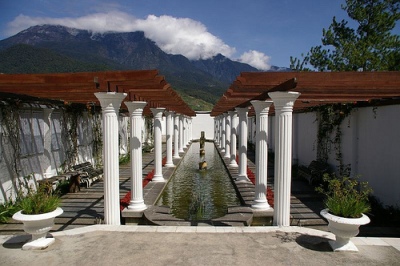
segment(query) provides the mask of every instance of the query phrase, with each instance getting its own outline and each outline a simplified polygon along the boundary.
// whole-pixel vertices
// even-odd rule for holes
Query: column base
[[[121,214],[125,221],[125,224],[128,225],[137,225],[143,223],[143,218],[144,210],[132,210],[125,208],[122,212]]]
[[[179,156],[173,156],[173,159],[178,159],[182,158],[178,155]]]
[[[267,210],[271,209],[271,207],[268,203],[267,200],[263,201],[259,201],[255,200],[253,204],[252,203],[251,208],[258,211],[261,210]]]
[[[182,153],[184,153],[184,151],[185,150],[181,149],[177,152]]]
[[[164,180],[163,175],[154,175],[153,180],[152,178],[152,182],[165,182],[165,178]]]
[[[228,167],[233,168],[238,168],[238,163],[237,165],[236,161],[232,162],[228,165]]]
[[[147,209],[147,207],[142,200],[142,202],[133,202],[131,201],[129,206],[127,208],[128,210],[135,211],[142,211],[146,209]]]
[[[239,183],[250,182],[250,181],[247,176],[248,175],[238,175],[236,179],[236,183]]]
[[[171,167],[171,168],[176,166],[172,163],[167,163],[163,166],[167,167]]]

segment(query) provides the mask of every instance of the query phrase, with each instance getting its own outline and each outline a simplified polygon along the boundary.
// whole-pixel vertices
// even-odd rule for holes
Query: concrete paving
[[[353,242],[357,244],[359,252],[332,252],[327,240],[333,239],[333,235],[327,232],[295,226],[282,228],[272,227],[205,227],[123,226],[95,225],[86,227],[52,233],[56,243],[46,249],[33,251],[29,250],[25,251],[20,248],[28,240],[26,236],[0,236],[0,255],[1,265],[129,265],[275,265],[400,265],[400,239],[362,238],[354,238]]]

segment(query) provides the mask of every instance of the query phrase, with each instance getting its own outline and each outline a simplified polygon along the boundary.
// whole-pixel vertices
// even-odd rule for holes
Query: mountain
[[[38,48],[24,44],[17,44],[7,49],[0,51],[0,73],[37,73],[41,72],[46,73],[74,72],[95,71],[104,71],[113,69],[106,65],[83,62],[83,61],[73,59],[69,57],[58,54],[49,49],[43,48]]]
[[[242,71],[259,71],[250,65],[231,60],[219,54],[209,59],[192,61],[181,55],[168,54],[163,51],[151,40],[145,37],[143,32],[130,32],[120,33],[112,32],[101,34],[95,34],[90,31],[52,25],[42,25],[31,27],[11,37],[0,41],[0,73],[78,72],[83,71],[157,69],[177,91],[214,104],[230,84]]]

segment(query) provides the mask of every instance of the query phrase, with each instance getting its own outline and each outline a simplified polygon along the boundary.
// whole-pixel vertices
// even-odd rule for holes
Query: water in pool
[[[198,142],[192,144],[160,197],[156,205],[169,206],[174,217],[191,221],[208,220],[224,216],[226,214],[228,206],[237,206],[241,203],[238,198],[229,176],[213,143],[205,142],[205,159],[207,163],[207,170],[199,170],[200,154],[200,147]]]

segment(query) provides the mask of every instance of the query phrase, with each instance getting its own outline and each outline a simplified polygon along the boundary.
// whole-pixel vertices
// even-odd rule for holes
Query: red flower
[[[129,205],[131,198],[131,191],[130,191],[121,199],[120,200],[120,209],[121,211]],[[154,168],[152,171],[147,174],[142,183],[143,183],[143,187],[144,187],[153,179],[154,175]],[[163,167],[165,165],[166,161],[166,157],[164,157],[162,163]]]
[[[267,192],[266,190],[267,196],[267,200],[270,206],[273,207],[274,207],[274,193],[270,187],[267,187]],[[249,167],[247,167],[247,175],[250,181],[254,184],[255,184],[255,175]]]

